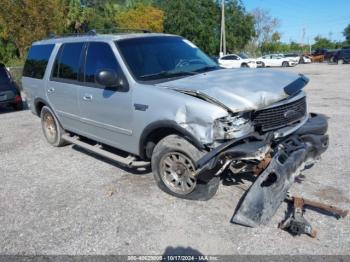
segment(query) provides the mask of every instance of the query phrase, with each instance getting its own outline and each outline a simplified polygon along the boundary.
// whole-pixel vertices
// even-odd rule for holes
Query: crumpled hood
[[[261,109],[286,98],[293,93],[295,93],[306,85],[308,79],[296,74],[270,69],[222,69],[208,72],[180,79],[158,84],[160,86],[188,93],[196,93],[199,95],[205,96],[222,104],[233,112]]]

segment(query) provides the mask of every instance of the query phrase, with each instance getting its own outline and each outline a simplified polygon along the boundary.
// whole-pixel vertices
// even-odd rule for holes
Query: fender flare
[[[204,144],[197,139],[194,135],[182,127],[176,122],[171,120],[160,120],[155,122],[154,122],[146,126],[142,133],[140,137],[139,148],[139,152],[141,157],[143,158],[147,157],[145,155],[144,147],[147,140],[147,139],[151,133],[157,129],[164,128],[170,128],[175,130],[180,134],[183,136],[191,143],[200,150],[206,149],[205,148]]]
[[[42,103],[46,106],[47,106],[51,108],[52,111],[52,109],[48,102],[45,100],[39,97],[36,97],[33,102],[34,108],[36,115],[40,117],[40,112],[37,111],[37,107],[36,109],[38,103]]]

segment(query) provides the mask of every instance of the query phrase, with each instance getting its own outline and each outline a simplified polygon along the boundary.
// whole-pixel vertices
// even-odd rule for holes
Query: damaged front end
[[[229,165],[235,169],[235,165],[252,166],[256,167],[266,158],[270,158],[263,168],[238,207],[231,222],[247,226],[255,227],[261,224],[265,224],[270,220],[286,197],[288,189],[291,187],[296,178],[305,167],[311,165],[328,147],[328,136],[326,133],[328,127],[326,118],[322,115],[310,114],[304,124],[291,134],[281,137],[273,131],[269,132],[264,132],[262,135],[257,132],[248,134],[238,139],[234,139],[222,144],[214,149],[197,161],[197,174],[199,175],[203,172],[214,169],[218,166],[222,166],[218,172],[222,172]]]

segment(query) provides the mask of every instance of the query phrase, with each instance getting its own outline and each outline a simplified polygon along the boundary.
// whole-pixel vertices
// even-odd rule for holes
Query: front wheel
[[[181,198],[196,200],[209,200],[216,192],[219,185],[219,178],[213,177],[206,181],[202,180],[195,175],[195,162],[201,158],[206,153],[199,150],[193,145],[181,136],[175,135],[169,135],[159,142],[154,149],[152,156],[152,170],[158,186],[161,190],[171,195]]]
[[[56,147],[58,147],[66,145],[68,143],[61,137],[64,133],[64,131],[54,114],[50,108],[46,106],[44,106],[41,111],[41,119],[42,129],[47,142]]]
[[[289,66],[288,61],[287,63],[286,61],[282,63],[282,67],[288,67]]]

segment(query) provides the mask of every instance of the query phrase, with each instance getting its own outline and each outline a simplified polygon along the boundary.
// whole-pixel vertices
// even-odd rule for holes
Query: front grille
[[[289,103],[274,107],[257,111],[252,114],[252,119],[257,129],[261,131],[269,131],[275,129],[281,128],[294,123],[303,118],[306,114],[307,109],[306,104],[306,96],[300,99]]]

